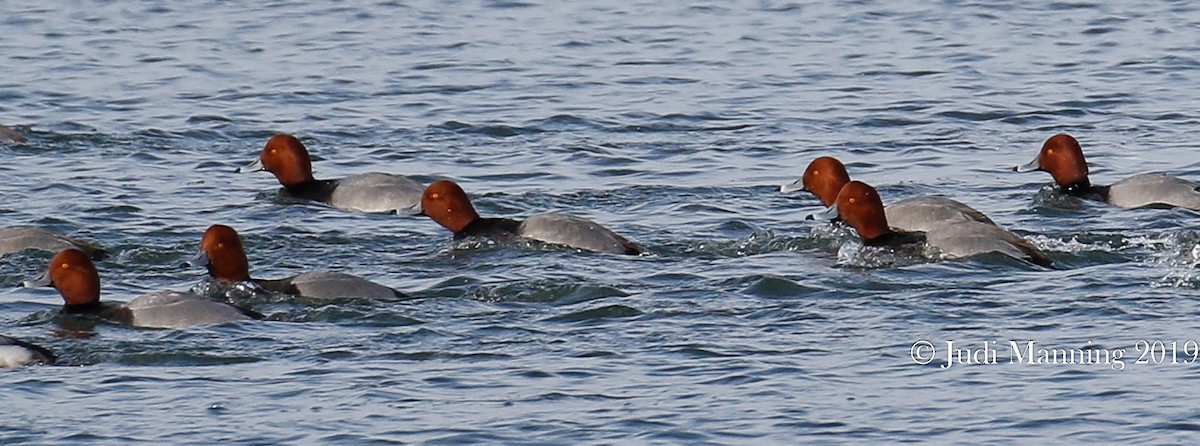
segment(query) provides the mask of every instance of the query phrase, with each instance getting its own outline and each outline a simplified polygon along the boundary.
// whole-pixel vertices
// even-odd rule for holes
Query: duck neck
[[[924,242],[925,238],[923,233],[915,232],[904,232],[894,231],[890,230],[876,237],[868,239],[864,239],[864,245],[869,246],[887,246],[892,247],[914,243]]]
[[[62,309],[63,313],[70,314],[86,314],[99,312],[103,308],[100,300],[94,301],[82,304],[65,304]]]
[[[461,230],[455,233],[455,238],[461,238],[473,236],[478,236],[494,238],[502,238],[514,236],[518,232],[521,222],[516,220],[504,218],[490,218],[476,217]]]
[[[315,180],[310,169],[304,169],[288,169],[277,172],[273,172],[280,184],[289,189],[303,184],[315,181]]]
[[[337,180],[318,180],[310,179],[305,181],[288,185],[284,185],[287,194],[294,198],[315,201],[328,201],[333,191],[337,186]]]
[[[1069,192],[1076,190],[1081,190],[1091,188],[1090,180],[1086,178],[1079,181],[1059,186],[1065,191]]]
[[[893,233],[893,232],[887,225],[885,220],[882,224],[860,224],[854,227],[864,241],[869,241],[885,237]]]
[[[1061,187],[1061,191],[1065,194],[1081,198],[1090,200],[1106,202],[1109,196],[1109,186],[1092,186],[1089,181],[1085,180]]]

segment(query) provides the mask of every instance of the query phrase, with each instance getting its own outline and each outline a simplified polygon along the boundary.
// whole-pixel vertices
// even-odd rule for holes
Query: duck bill
[[[1042,170],[1042,166],[1040,165],[1040,161],[1038,157],[1035,157],[1032,161],[1026,164],[1022,165],[1015,166],[1012,171],[1019,172],[1029,172]]]
[[[781,193],[790,193],[804,190],[803,181],[802,179],[799,179],[794,182],[789,184],[783,185],[779,188]]]
[[[197,252],[197,254],[183,264],[184,267],[200,268],[201,267],[209,267],[210,261],[205,251],[202,249]]]
[[[21,282],[20,286],[26,288],[30,288],[45,287],[52,286],[52,281],[50,277],[49,269],[37,278]]]
[[[262,159],[258,159],[248,165],[238,168],[234,173],[246,173],[259,172],[265,170],[265,168],[261,160]]]
[[[822,211],[811,214],[807,217],[808,220],[831,221],[838,219],[840,215],[836,203],[826,208],[824,211]]]

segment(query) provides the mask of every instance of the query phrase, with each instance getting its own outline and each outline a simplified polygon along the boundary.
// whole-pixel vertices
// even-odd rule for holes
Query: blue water
[[[333,5],[281,2],[78,2],[4,3],[0,15],[0,121],[27,136],[27,143],[0,144],[0,225],[35,224],[100,243],[115,254],[99,264],[107,301],[126,301],[147,290],[194,288],[203,272],[181,268],[209,224],[224,223],[242,232],[255,276],[271,278],[314,269],[363,275],[416,297],[401,302],[258,302],[272,320],[174,331],[105,325],[79,330],[54,316],[61,302],[54,290],[14,288],[45,268],[49,253],[26,252],[0,259],[0,332],[53,348],[63,365],[0,372],[0,436],[5,444],[465,444],[787,444],[866,441],[962,443],[1191,442],[1199,428],[1193,341],[1199,340],[1200,236],[1191,211],[1073,206],[1052,196],[1045,173],[1014,174],[1051,134],[1069,131],[1081,140],[1098,184],[1153,170],[1200,180],[1195,127],[1200,121],[1200,7],[1191,2],[850,2],[831,5],[769,2],[343,2]],[[280,200],[270,174],[235,175],[275,132],[295,133],[309,145],[319,179],[371,170],[459,180],[484,215],[518,217],[552,209],[592,218],[644,245],[653,255],[629,257],[510,246],[451,246],[449,233],[425,218],[358,214]],[[848,237],[803,217],[819,209],[815,198],[778,193],[820,154],[840,157],[854,176],[878,186],[885,201],[942,192],[970,204],[1046,251],[1063,269],[1048,271],[1007,259],[878,262]],[[1125,351],[1124,364],[1010,364],[1010,341],[1047,348]],[[917,341],[996,351],[997,364],[915,363],[910,351]],[[1138,365],[1139,341],[1176,343],[1175,356]]]

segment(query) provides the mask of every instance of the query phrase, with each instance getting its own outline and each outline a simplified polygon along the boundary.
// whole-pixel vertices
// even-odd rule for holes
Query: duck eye
[[[216,246],[218,248],[224,248],[224,246],[225,246],[223,242],[218,242]]]
[[[440,198],[440,194],[439,193],[435,193],[431,195],[432,200],[433,199],[438,199]]]
[[[277,149],[271,149],[270,152],[271,154],[275,154],[277,153]]]
[[[820,171],[814,171],[813,174],[814,176],[818,176],[820,175]]]
[[[858,201],[857,200],[856,198],[850,198],[849,201],[849,203],[854,204]]]
[[[70,267],[70,263],[62,263],[61,265],[61,269],[69,269]]]

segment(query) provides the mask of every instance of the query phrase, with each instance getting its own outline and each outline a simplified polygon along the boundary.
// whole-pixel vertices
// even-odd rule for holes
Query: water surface
[[[4,6],[0,122],[21,132],[29,142],[0,145],[0,225],[35,224],[98,242],[115,254],[99,264],[108,301],[127,301],[147,290],[194,288],[203,272],[181,268],[209,224],[226,223],[242,232],[255,276],[273,278],[313,269],[356,273],[414,296],[397,302],[255,302],[273,320],[176,331],[66,325],[54,315],[61,301],[53,290],[13,288],[43,270],[50,253],[26,252],[0,260],[0,323],[4,333],[53,348],[65,365],[0,372],[6,416],[0,427],[8,444],[571,443],[772,444],[883,440],[891,442],[1184,442],[1194,436],[1196,366],[1182,348],[1197,335],[1199,239],[1194,212],[1065,204],[1046,189],[1050,176],[1009,172],[1033,157],[1047,136],[1068,131],[1081,139],[1097,184],[1152,170],[1200,179],[1195,142],[1200,11],[1189,2],[851,2],[834,5],[753,1],[660,5],[655,2],[344,2],[333,6],[283,1],[267,3],[63,2]],[[515,217],[556,210],[592,218],[646,246],[652,255],[628,257],[519,246],[451,246],[448,232],[424,218],[358,214],[280,200],[269,174],[235,175],[275,132],[295,133],[310,147],[319,179],[373,170],[460,181],[483,215]],[[849,237],[803,217],[819,209],[815,198],[777,193],[820,154],[844,159],[854,177],[877,185],[886,201],[942,192],[972,205],[1048,252],[1062,268],[1051,272],[1004,258],[876,264]],[[1008,364],[1009,340],[1048,348],[1126,350],[1125,365]],[[979,349],[994,344],[1000,364],[915,364],[909,349],[919,340]],[[1177,362],[1137,364],[1137,341],[1178,342]]]

